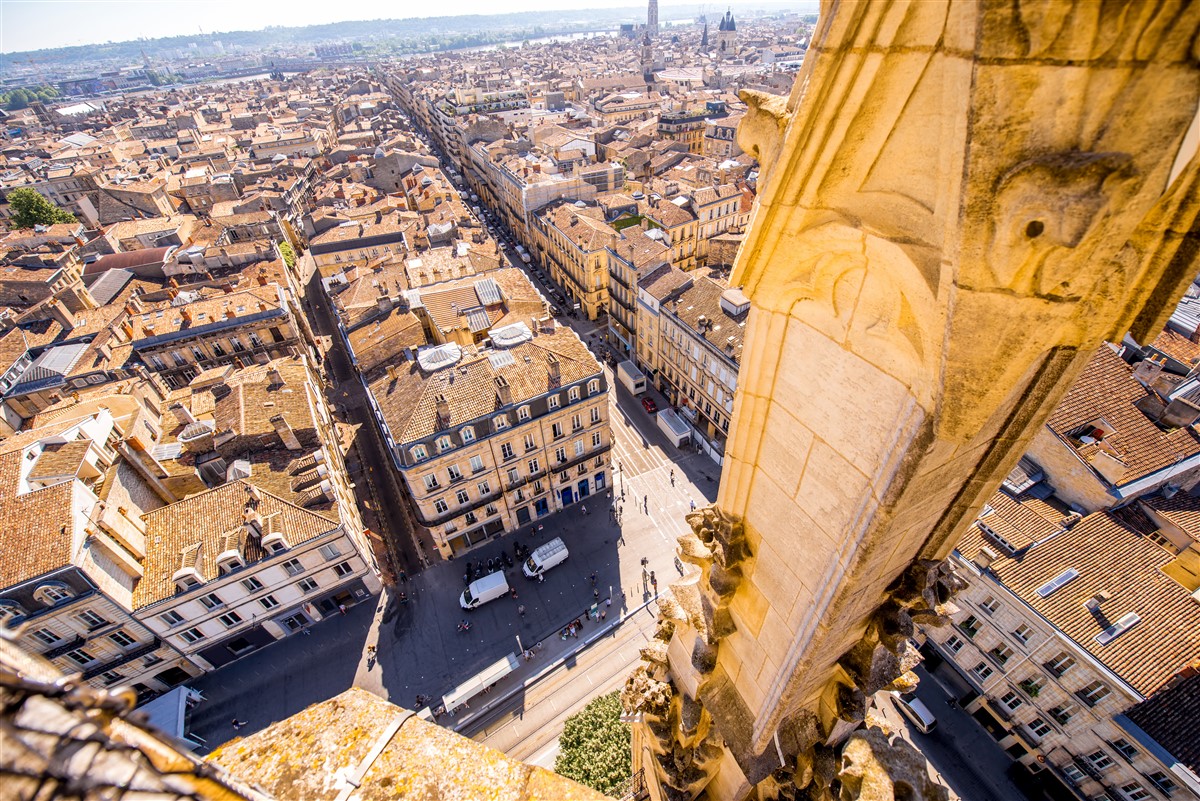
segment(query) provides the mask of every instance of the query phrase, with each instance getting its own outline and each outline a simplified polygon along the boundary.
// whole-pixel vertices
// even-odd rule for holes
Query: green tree
[[[35,190],[30,188],[18,188],[8,194],[8,200],[12,214],[12,223],[15,228],[31,228],[37,225],[50,225],[58,223],[72,223],[77,220],[72,214],[56,206]]]
[[[279,243],[279,251],[287,267],[291,268],[295,266],[296,260],[296,255],[291,245],[286,239]]]
[[[555,772],[607,795],[617,797],[625,791],[632,776],[631,737],[629,726],[620,721],[621,709],[618,691],[593,699],[579,712],[567,718],[563,732],[559,739],[560,750],[555,762]]]

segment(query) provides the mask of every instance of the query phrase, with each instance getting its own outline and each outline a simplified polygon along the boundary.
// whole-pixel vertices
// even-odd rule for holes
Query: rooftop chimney
[[[180,314],[181,318],[185,323],[189,324],[192,322],[193,316],[192,312],[189,307],[185,306],[180,308]]]
[[[560,385],[561,379],[561,375],[560,364],[556,356],[552,353],[547,353],[547,360],[548,377],[550,385],[556,387]]]
[[[225,314],[226,318],[232,319],[236,317],[236,310],[232,307],[226,307]]]
[[[510,385],[503,376],[495,376],[495,383],[499,402],[497,408],[512,405],[512,397]]]
[[[179,402],[175,402],[168,407],[180,425],[186,426],[189,424],[196,422],[196,418],[192,413],[188,407]]]
[[[281,386],[286,384],[285,379],[277,368],[271,367],[268,372],[269,382],[271,386]]]
[[[450,422],[450,407],[448,401],[444,395],[439,393],[435,398],[436,405],[438,428],[446,428]]]
[[[257,280],[259,285],[263,286],[267,285],[268,281],[268,275],[266,269],[261,269],[257,275]]]
[[[270,418],[270,420],[284,445],[289,450],[300,450],[301,444],[283,414],[278,414]]]

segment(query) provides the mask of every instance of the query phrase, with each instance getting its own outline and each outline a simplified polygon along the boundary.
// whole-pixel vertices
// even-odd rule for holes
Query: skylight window
[[[1074,568],[1068,568],[1051,580],[1039,588],[1036,592],[1041,598],[1046,598],[1079,576],[1079,572]]]
[[[1140,616],[1137,613],[1131,612],[1122,617],[1117,622],[1098,634],[1095,638],[1098,643],[1102,645],[1106,645],[1137,624],[1140,620]]]

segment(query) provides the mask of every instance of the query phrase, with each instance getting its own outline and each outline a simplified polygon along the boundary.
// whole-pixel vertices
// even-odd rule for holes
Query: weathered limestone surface
[[[685,538],[680,552],[703,570],[685,592],[697,605],[674,630],[658,680],[671,682],[674,706],[700,702],[725,756],[687,763],[706,774],[683,782],[660,760],[654,768],[661,785],[681,792],[823,798],[835,780],[867,799],[908,759],[871,735],[855,735],[871,692],[902,678],[912,664],[903,641],[915,619],[937,623],[958,584],[939,563],[1016,460],[1100,341],[1155,331],[1196,270],[1200,192],[1194,126],[1200,89],[1200,4],[1047,0],[929,0],[885,3],[826,0],[809,54],[788,101],[754,96],[738,142],[764,161],[759,205],[733,275],[753,302],[717,509],[690,519],[698,541]],[[678,725],[663,717],[660,737],[680,743]],[[884,773],[865,767],[870,759],[889,763]]]

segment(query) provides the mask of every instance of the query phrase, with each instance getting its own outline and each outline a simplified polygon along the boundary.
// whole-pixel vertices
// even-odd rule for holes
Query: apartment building
[[[17,632],[17,641],[29,650],[43,655],[67,673],[80,673],[84,681],[98,689],[118,684],[132,686],[143,700],[183,682],[201,672],[183,654],[133,616],[133,594],[141,576],[148,543],[141,514],[166,504],[140,471],[148,454],[141,444],[153,443],[154,419],[136,393],[116,393],[70,407],[55,422],[14,435],[0,442],[0,513],[5,521],[0,533],[5,559],[0,562],[0,625]]]
[[[709,264],[709,254],[712,240],[727,233],[740,231],[744,225],[742,209],[743,201],[743,191],[734,184],[719,184],[700,188],[691,193],[692,208],[696,217],[697,233],[697,264],[702,265]]]
[[[603,491],[611,485],[607,384],[599,364],[574,332],[545,318],[530,326],[517,321],[488,330],[491,348],[464,348],[453,342],[421,349],[413,360],[383,367],[367,379],[380,422],[402,477],[415,502],[417,521],[426,528],[443,556],[457,555],[493,536],[510,531]]]
[[[621,230],[615,243],[607,249],[609,278],[608,289],[608,339],[627,356],[635,351],[637,323],[637,296],[639,281],[654,270],[669,263],[670,251],[662,242],[640,227],[630,226]]]
[[[660,138],[667,141],[679,143],[686,146],[688,153],[701,154],[704,148],[704,137],[706,125],[706,111],[699,111],[664,111],[659,115],[657,131]]]
[[[668,265],[654,270],[640,281],[637,330],[638,362],[641,368],[705,442],[711,455],[721,456],[727,434],[741,357],[742,340],[750,303],[744,294],[720,278],[685,273]]]
[[[131,330],[131,341],[133,352],[171,387],[185,386],[201,372],[223,365],[261,363],[296,353],[302,348],[301,331],[294,306],[285,288],[276,283],[236,292],[196,298],[191,301],[177,293],[172,302],[132,315],[126,324]]]
[[[1200,547],[1194,522],[1200,503],[1189,496],[1149,497],[1123,509],[1096,512],[1081,518],[1052,495],[1039,466],[1026,458],[991,500],[951,557],[969,586],[955,599],[959,610],[950,627],[926,631],[936,673],[960,692],[960,702],[1014,758],[1048,782],[1057,779],[1078,799],[1117,801],[1200,797],[1200,779],[1130,721],[1126,713],[1200,666],[1200,608],[1194,596],[1200,585]]]
[[[691,202],[686,196],[680,195],[669,200],[653,192],[649,197],[638,201],[638,214],[642,216],[648,226],[661,229],[667,237],[664,241],[671,248],[671,263],[683,271],[694,269],[697,265],[697,218],[690,208]]]
[[[1086,512],[1124,505],[1132,499],[1165,486],[1190,486],[1200,479],[1200,437],[1193,424],[1200,419],[1200,402],[1195,398],[1200,381],[1192,364],[1162,357],[1141,359],[1136,366],[1127,362],[1112,345],[1103,344],[1028,448],[1028,454],[1053,477],[1055,489],[1061,499]],[[1200,355],[1200,349],[1188,342],[1188,360]],[[1126,347],[1125,353],[1130,359],[1139,355]]]
[[[348,221],[317,234],[310,239],[309,253],[322,277],[327,278],[353,263],[362,264],[388,254],[403,255],[411,249],[409,240],[420,226],[419,218],[414,214],[396,213],[384,216],[381,212],[374,221]]]
[[[559,201],[538,211],[532,218],[532,247],[540,262],[546,266],[555,282],[564,287],[568,295],[587,317],[594,320],[608,308],[608,248],[616,243],[617,233],[605,220],[604,212],[600,207],[579,202]]]

